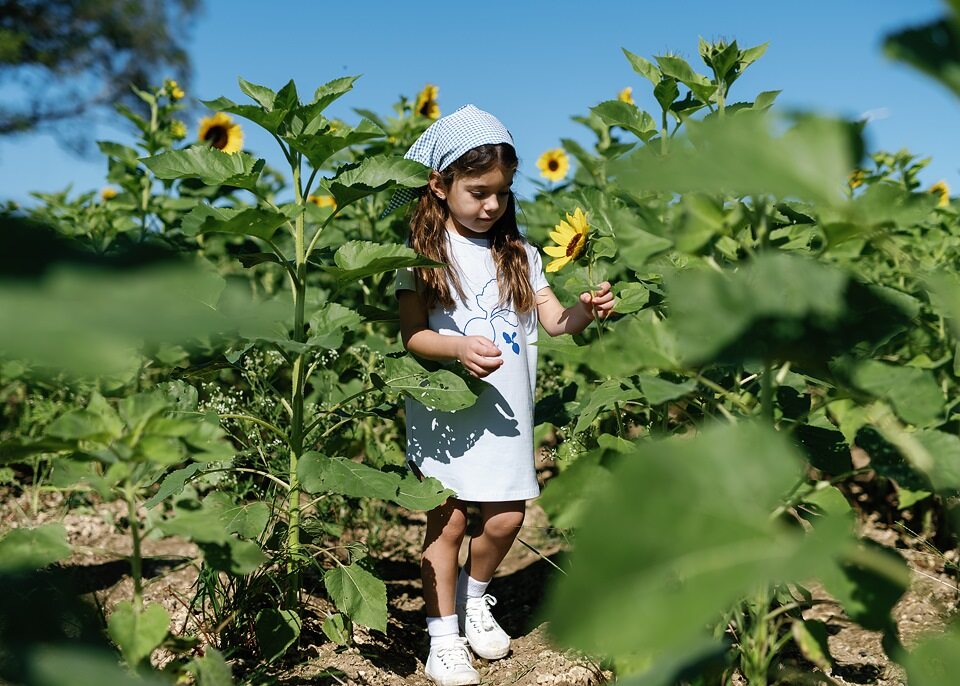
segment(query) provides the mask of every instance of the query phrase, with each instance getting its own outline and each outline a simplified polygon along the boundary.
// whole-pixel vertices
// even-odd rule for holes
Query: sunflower
[[[558,148],[547,151],[541,155],[537,162],[537,166],[541,171],[541,176],[551,181],[558,181],[564,179],[569,170],[569,159],[565,152],[562,148]]]
[[[104,187],[100,192],[100,196],[103,201],[108,201],[114,198],[118,195],[118,191],[111,187]]]
[[[331,196],[327,196],[309,195],[307,200],[321,208],[326,207],[336,208],[337,204],[335,198]]]
[[[440,115],[440,110],[436,100],[438,95],[438,87],[428,83],[418,95],[415,107],[415,111],[422,116],[432,119],[438,119]]]
[[[185,94],[176,81],[168,78],[165,82],[164,86],[170,98],[175,101],[183,98]]]
[[[632,87],[627,87],[619,92],[618,96],[618,100],[632,105],[635,103],[632,97]]]
[[[227,153],[234,153],[240,151],[243,145],[243,133],[241,127],[233,122],[232,118],[224,113],[217,113],[211,117],[203,118],[200,123],[198,139],[207,142],[213,147]]]
[[[939,196],[937,207],[945,207],[949,205],[950,201],[950,190],[945,180],[940,180],[931,186],[928,190],[929,193]]]
[[[544,247],[544,252],[548,255],[555,258],[545,268],[547,272],[556,272],[568,263],[580,256],[586,245],[588,233],[590,228],[585,215],[581,208],[577,207],[573,215],[566,213],[566,220],[559,223],[550,234],[551,239],[555,241],[557,245]]]
[[[856,169],[848,175],[848,185],[852,191],[853,190],[863,184],[864,174],[864,170],[860,169]]]

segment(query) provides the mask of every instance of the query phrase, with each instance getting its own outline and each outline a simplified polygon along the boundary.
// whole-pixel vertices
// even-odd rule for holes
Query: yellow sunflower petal
[[[547,272],[554,272],[558,271],[570,261],[569,257],[565,256],[552,261],[546,265],[545,270]]]
[[[552,246],[546,246],[542,249],[546,254],[555,257],[563,257],[567,255],[567,249],[565,243],[560,245]]]
[[[559,245],[563,245],[567,243],[571,234],[567,233],[563,233],[555,230],[550,232],[550,237],[553,241]]]

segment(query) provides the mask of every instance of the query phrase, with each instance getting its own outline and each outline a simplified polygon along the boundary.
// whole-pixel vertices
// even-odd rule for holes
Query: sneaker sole
[[[479,678],[474,679],[473,677],[466,676],[458,678],[451,678],[443,679],[435,676],[425,671],[424,673],[428,678],[439,686],[473,686],[479,684],[480,682]]]
[[[477,656],[489,660],[494,660],[502,658],[508,655],[510,651],[509,644],[506,648],[496,652],[488,652],[486,653],[479,650],[470,643],[471,651]]]

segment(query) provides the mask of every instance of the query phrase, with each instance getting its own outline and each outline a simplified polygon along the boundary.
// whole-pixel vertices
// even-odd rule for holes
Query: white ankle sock
[[[475,598],[483,596],[491,581],[478,581],[467,574],[464,568],[461,568],[458,576],[456,598],[458,604],[463,605],[468,598]]]
[[[430,638],[430,649],[448,642],[459,635],[458,620],[456,614],[452,615],[435,617],[427,617],[427,627]]]

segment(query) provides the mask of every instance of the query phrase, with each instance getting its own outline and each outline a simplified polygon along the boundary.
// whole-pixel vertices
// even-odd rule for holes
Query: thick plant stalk
[[[292,418],[288,482],[290,486],[288,503],[287,564],[288,580],[286,604],[288,609],[296,608],[299,601],[300,579],[299,571],[300,543],[300,490],[297,472],[298,460],[303,451],[304,428],[303,423],[304,408],[305,352],[300,350],[294,363],[292,378]],[[302,214],[295,219],[295,240],[297,280],[294,285],[294,341],[301,343],[305,342],[306,336],[304,328],[306,276],[306,258],[304,242],[304,218]],[[294,187],[299,188],[299,169],[294,169]]]

